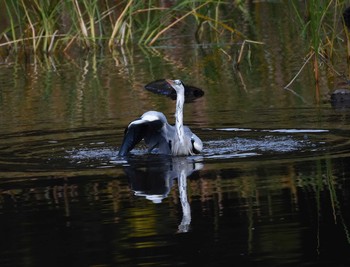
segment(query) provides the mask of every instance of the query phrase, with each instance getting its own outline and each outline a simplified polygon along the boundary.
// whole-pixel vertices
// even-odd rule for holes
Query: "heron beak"
[[[175,85],[175,84],[173,80],[167,79],[166,78],[166,82],[172,86],[173,88]]]

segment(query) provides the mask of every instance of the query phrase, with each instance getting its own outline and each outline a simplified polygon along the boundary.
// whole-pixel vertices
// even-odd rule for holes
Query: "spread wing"
[[[126,129],[125,129],[123,142],[120,148],[118,155],[120,156],[124,156],[128,154],[143,138],[150,149],[151,150],[159,144],[164,142],[164,137],[162,137],[161,130],[164,124],[161,120],[153,120],[151,121],[140,118],[140,119],[134,121],[130,123]]]

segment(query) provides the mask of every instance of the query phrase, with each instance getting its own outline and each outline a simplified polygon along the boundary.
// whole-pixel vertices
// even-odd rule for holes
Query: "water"
[[[32,58],[26,63],[11,56],[0,67],[0,225],[1,233],[0,266],[175,266],[179,265],[228,266],[346,266],[350,264],[349,208],[350,110],[333,108],[327,100],[334,84],[322,73],[319,102],[312,79],[312,65],[305,69],[290,91],[283,88],[296,73],[305,54],[289,55],[289,45],[301,47],[298,38],[289,39],[289,32],[281,33],[282,43],[270,38],[276,25],[287,25],[282,15],[260,23],[255,21],[255,38],[266,43],[264,47],[252,47],[251,61],[245,60],[237,73],[220,47],[191,45],[148,49],[135,47],[122,51],[113,58],[109,53],[74,55],[64,57]],[[187,83],[201,88],[206,92],[203,97],[185,105],[185,122],[203,140],[204,150],[202,155],[176,158],[145,154],[145,146],[138,146],[131,157],[121,158],[117,156],[125,125],[150,109],[162,111],[172,123],[175,103],[169,98],[144,90],[143,85],[160,78],[181,78]],[[283,9],[283,5],[267,3],[255,6],[268,12]]]

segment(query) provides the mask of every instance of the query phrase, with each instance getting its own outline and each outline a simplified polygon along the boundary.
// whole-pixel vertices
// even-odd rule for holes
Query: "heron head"
[[[166,82],[172,86],[176,91],[177,92],[181,90],[184,90],[184,86],[181,80],[174,80],[166,79]]]

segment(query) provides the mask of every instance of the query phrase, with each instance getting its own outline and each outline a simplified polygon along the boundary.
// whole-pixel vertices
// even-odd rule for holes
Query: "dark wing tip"
[[[145,89],[154,93],[164,95],[169,96],[173,90],[173,88],[167,83],[165,79],[160,79],[151,82],[146,85],[145,84]]]
[[[169,97],[174,100],[175,100],[177,95],[176,92],[165,79],[161,79],[150,82],[146,86],[145,84],[145,89],[154,93],[164,95]],[[185,88],[185,101],[187,102],[191,102],[198,98],[202,97],[204,95],[204,91],[201,89],[197,87],[191,85],[187,85],[183,83],[183,84]]]
[[[123,141],[118,153],[118,156],[126,156],[133,148],[136,144],[133,145],[134,141],[133,143],[132,135],[129,132],[128,128],[126,128],[124,135]]]
[[[125,156],[142,140],[144,136],[143,130],[142,123],[138,124],[133,124],[131,123],[125,130],[122,144],[118,153],[118,156]]]

